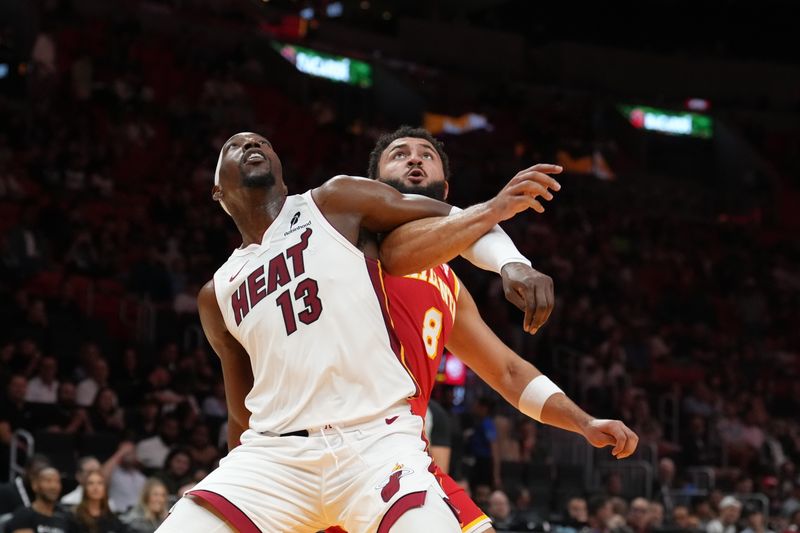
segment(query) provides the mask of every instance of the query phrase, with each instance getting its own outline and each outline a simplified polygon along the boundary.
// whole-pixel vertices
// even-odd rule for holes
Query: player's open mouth
[[[262,162],[267,160],[266,156],[262,152],[257,150],[254,150],[244,155],[244,163],[255,163]]]
[[[414,178],[421,178],[425,177],[425,172],[420,169],[414,169],[408,172],[408,176]]]

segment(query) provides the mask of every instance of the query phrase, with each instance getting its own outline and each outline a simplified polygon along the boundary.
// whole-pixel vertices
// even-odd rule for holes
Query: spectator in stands
[[[108,386],[109,370],[108,364],[105,359],[99,357],[93,361],[90,367],[89,376],[79,383],[77,389],[77,404],[83,407],[88,407],[92,405],[99,390]]]
[[[800,510],[800,479],[793,482],[791,486],[791,492],[789,497],[785,500],[780,512],[785,516],[790,516],[799,510]]]
[[[113,381],[113,389],[118,396],[121,405],[128,406],[138,404],[141,400],[144,387],[144,376],[141,367],[139,355],[136,349],[132,347],[126,347],[122,354],[121,367],[117,369]]]
[[[500,463],[498,455],[496,439],[497,435],[495,426],[492,418],[493,402],[485,397],[479,397],[474,406],[475,426],[468,444],[468,450],[475,460],[470,476],[470,486],[486,485],[501,487],[502,483],[500,476]]]
[[[538,527],[543,523],[543,519],[536,510],[533,509],[533,503],[530,491],[527,487],[521,486],[516,489],[516,494],[514,498],[515,520],[515,527],[520,530],[531,531]]]
[[[61,492],[61,481],[59,472],[53,467],[44,467],[35,474],[32,487],[36,497],[29,507],[23,507],[14,512],[12,517],[5,527],[6,533],[27,533],[31,532],[66,533],[72,533],[74,525],[71,517],[56,506]]]
[[[680,529],[692,529],[691,524],[690,515],[688,507],[684,505],[678,505],[673,508],[671,520],[671,524]]]
[[[21,375],[13,375],[7,385],[5,397],[0,402],[0,443],[8,445],[10,443],[13,432],[18,429],[30,429],[32,426],[31,413],[25,401],[25,397],[27,385],[27,379]]]
[[[746,521],[747,527],[741,533],[776,533],[768,528],[766,522],[763,512],[756,510],[754,510],[747,515]]]
[[[93,431],[98,432],[119,433],[125,428],[124,415],[124,411],[118,404],[116,394],[111,388],[103,387],[97,393],[91,409],[89,411],[89,420]]]
[[[656,529],[660,528],[664,526],[665,512],[664,506],[660,502],[654,501],[650,501],[648,509],[648,524],[651,529]]]
[[[174,416],[170,415],[166,415],[161,420],[159,424],[159,431],[157,435],[143,440],[138,443],[136,448],[137,458],[141,465],[147,469],[156,470],[164,467],[166,459],[171,449],[178,441],[180,428],[178,419]]]
[[[706,418],[696,415],[691,417],[688,427],[688,431],[684,432],[681,439],[681,460],[684,464],[691,465],[712,465],[717,464],[717,460],[718,454],[709,442]]]
[[[207,470],[211,470],[216,462],[219,458],[219,449],[211,443],[210,432],[209,426],[203,423],[198,423],[192,431],[191,437],[187,449],[195,466]]]
[[[164,469],[153,476],[160,479],[167,488],[169,495],[177,495],[180,487],[193,481],[193,467],[191,455],[185,449],[177,448],[171,451],[166,459]]]
[[[127,524],[132,533],[153,533],[166,518],[168,509],[167,504],[167,489],[161,481],[155,478],[149,478],[143,486],[137,505],[121,518],[123,522]]]
[[[225,397],[224,384],[223,380],[217,380],[214,385],[212,390],[212,394],[206,397],[202,404],[202,411],[205,416],[221,420],[227,419],[227,406]]]
[[[52,418],[47,425],[48,431],[72,434],[83,431],[90,432],[89,416],[85,409],[77,405],[76,398],[76,387],[74,383],[70,381],[62,381],[59,386],[58,393],[58,401],[52,414]]]
[[[668,457],[664,457],[659,461],[657,477],[654,484],[653,496],[653,500],[659,502],[663,505],[665,513],[671,514],[674,506],[672,495],[672,491],[676,490],[675,481],[675,477],[676,469],[674,461]]]
[[[613,511],[608,497],[603,495],[597,495],[589,499],[587,507],[588,515],[588,524],[590,533],[607,533],[609,530],[609,523],[613,515]]]
[[[40,359],[37,375],[28,382],[25,399],[29,403],[55,404],[58,396],[59,381],[57,380],[58,368],[58,364],[55,358],[47,356]]]
[[[632,529],[634,533],[649,533],[651,530],[649,516],[649,500],[640,497],[635,499],[631,502],[627,519],[627,523]]]
[[[88,473],[83,482],[83,496],[81,501],[74,511],[79,533],[126,533],[127,529],[110,509],[105,478],[100,470],[95,470]]]
[[[732,496],[726,496],[719,502],[719,517],[711,521],[706,528],[706,533],[738,533],[740,530],[738,526],[738,522],[741,514],[742,506],[741,502]]]
[[[622,477],[620,473],[616,471],[610,471],[605,475],[604,482],[604,494],[610,498],[617,497],[623,497],[623,486]]]
[[[75,479],[77,482],[75,489],[61,498],[60,503],[69,508],[74,508],[83,500],[83,489],[84,483],[89,473],[101,470],[101,465],[98,459],[92,456],[86,456],[78,459],[75,475]]]
[[[578,529],[588,524],[588,518],[587,503],[585,498],[579,497],[572,497],[567,502],[566,508],[567,514],[567,523],[577,529]]]
[[[497,490],[490,495],[488,504],[487,513],[492,520],[494,528],[499,531],[516,529],[516,517],[512,511],[510,502],[506,494],[503,491]]]
[[[709,499],[704,498],[694,503],[694,514],[698,520],[700,529],[706,530],[709,524],[717,518]]]
[[[138,438],[145,439],[156,435],[158,431],[159,427],[161,407],[158,401],[152,398],[146,397],[138,407],[136,411],[129,410],[129,418],[126,425],[131,434],[130,438]]]
[[[102,467],[108,483],[109,500],[113,502],[116,510],[123,511],[131,509],[139,499],[142,488],[145,484],[146,478],[139,468],[136,458],[136,449],[133,443],[127,441],[121,443],[115,453]]]
[[[9,514],[22,507],[29,507],[31,503],[35,498],[35,493],[33,489],[34,481],[41,470],[51,465],[48,458],[40,454],[35,454],[27,462],[22,476],[16,475],[9,483],[0,484],[0,517]]]

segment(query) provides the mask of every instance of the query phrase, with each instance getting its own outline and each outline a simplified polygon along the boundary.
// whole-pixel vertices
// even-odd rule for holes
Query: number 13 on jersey
[[[430,307],[426,312],[423,319],[422,338],[428,358],[433,359],[438,355],[439,343],[443,325],[442,323],[443,313],[434,307]]]

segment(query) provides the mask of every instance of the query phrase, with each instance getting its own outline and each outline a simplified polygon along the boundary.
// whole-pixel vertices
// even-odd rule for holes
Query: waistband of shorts
[[[323,433],[328,434],[331,432],[336,433],[340,431],[344,433],[366,429],[378,425],[382,426],[387,425],[391,425],[398,417],[403,415],[416,416],[410,411],[410,407],[408,403],[404,403],[395,405],[381,413],[377,415],[342,423],[332,423],[284,433],[280,433],[268,431],[259,432],[260,435],[278,437],[308,437],[321,436]]]

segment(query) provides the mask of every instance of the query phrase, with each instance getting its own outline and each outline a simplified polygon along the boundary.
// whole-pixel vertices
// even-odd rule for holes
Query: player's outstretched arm
[[[242,346],[226,329],[223,317],[218,305],[212,280],[202,287],[198,295],[198,308],[202,326],[205,334],[211,346],[221,361],[228,412],[228,446],[230,450],[239,444],[240,435],[249,425],[250,413],[245,406],[245,398],[252,388],[254,380],[248,354]]]
[[[397,275],[413,273],[450,260],[501,221],[529,208],[544,210],[536,197],[553,198],[546,186],[536,180],[546,179],[556,183],[548,176],[537,172],[523,173],[517,175],[497,196],[488,201],[471,207],[455,215],[455,221],[443,218],[452,211],[452,206],[424,196],[403,194],[391,187],[376,181],[347,176],[337,176],[311,192],[315,202],[331,224],[351,242],[358,242],[361,228],[373,233],[387,233],[406,223],[430,217],[439,217],[423,221],[402,233],[406,235],[418,235],[412,248],[403,244],[404,236],[390,236],[381,245],[380,258],[387,272]],[[435,224],[440,231],[431,231],[430,224]]]
[[[529,416],[549,425],[581,434],[595,447],[613,446],[612,454],[619,459],[630,456],[635,450],[638,443],[638,437],[620,421],[595,419],[583,411],[562,392],[546,395],[531,392],[530,386],[535,386],[534,380],[542,375],[536,367],[521,358],[501,341],[482,319],[473,299],[463,284],[457,300],[456,319],[446,347],[455,354],[480,377],[510,403]]]
[[[463,253],[467,259],[482,268],[499,273],[503,266],[511,262],[524,262],[530,264],[519,252],[505,233],[496,224],[530,208],[540,213],[544,212],[544,207],[537,198],[551,200],[553,196],[550,190],[558,191],[561,185],[548,174],[558,174],[563,169],[555,165],[541,164],[519,171],[493,199],[464,210],[454,209],[448,217],[415,221],[400,227],[384,238],[381,249],[381,256],[386,271],[391,274],[400,275],[416,272],[444,263]],[[476,225],[473,218],[483,210],[489,210],[494,216],[494,222],[487,229],[485,225]]]

